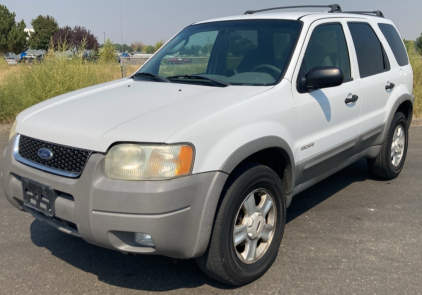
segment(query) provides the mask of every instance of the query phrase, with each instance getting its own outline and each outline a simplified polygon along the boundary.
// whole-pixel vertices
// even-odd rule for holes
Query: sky
[[[24,20],[28,28],[32,28],[30,22],[39,15],[50,15],[56,19],[60,27],[68,25],[72,27],[78,25],[83,26],[92,31],[100,43],[104,43],[104,35],[115,43],[125,43],[129,45],[133,42],[140,41],[147,45],[151,45],[162,39],[166,41],[186,26],[198,21],[220,17],[243,14],[245,10],[253,10],[271,7],[312,4],[321,4],[335,2],[341,5],[343,10],[381,10],[387,18],[392,20],[398,28],[403,38],[414,40],[422,34],[422,0],[356,0],[352,1],[310,0],[305,1],[299,0],[292,1],[278,0],[181,0],[174,1],[164,0],[143,1],[138,0],[0,0],[0,4],[5,5],[10,11],[15,12],[17,21]],[[313,9],[305,9],[309,12]]]

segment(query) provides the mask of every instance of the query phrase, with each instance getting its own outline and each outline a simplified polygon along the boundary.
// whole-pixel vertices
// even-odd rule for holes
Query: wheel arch
[[[245,144],[234,151],[222,165],[219,170],[224,172],[230,174],[244,163],[251,162],[262,164],[267,166],[274,170],[281,179],[286,195],[289,195],[293,193],[294,185],[295,181],[294,164],[295,163],[292,151],[290,147],[286,141],[276,136],[266,136],[254,140]]]
[[[412,95],[407,93],[400,96],[399,96],[397,100],[394,102],[390,112],[389,112],[387,117],[386,120],[386,124],[383,133],[383,134],[382,138],[384,141],[388,134],[388,131],[390,127],[392,120],[394,116],[397,112],[403,112],[407,120],[407,122],[408,128],[412,122],[413,114],[414,95]]]
[[[401,112],[405,115],[407,122],[408,126],[410,126],[413,116],[413,105],[411,101],[409,100],[405,100],[400,104],[396,110],[395,114],[399,112]]]

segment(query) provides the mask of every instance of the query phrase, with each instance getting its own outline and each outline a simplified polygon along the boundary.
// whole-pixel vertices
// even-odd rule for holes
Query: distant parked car
[[[121,53],[117,55],[118,62],[120,63],[122,59],[122,58],[128,60],[130,60],[131,55],[128,53]]]
[[[167,61],[168,64],[188,64],[192,63],[192,59],[188,58],[168,58]]]
[[[32,64],[35,58],[30,57],[26,56],[23,56],[19,61],[19,63]]]
[[[84,59],[90,61],[97,61],[99,59],[99,55],[98,52],[92,51],[88,52],[85,52],[82,57]]]
[[[37,55],[28,53],[24,56],[27,58],[31,58],[34,59],[37,57],[35,56]]]
[[[154,54],[148,54],[140,52],[136,52],[131,56],[134,58],[149,58]]]
[[[28,54],[24,56],[18,61],[19,63],[32,64],[35,62],[42,62],[44,58],[44,55],[42,54],[38,55]]]
[[[18,64],[15,58],[9,57],[7,57],[6,60],[9,65],[16,65]]]

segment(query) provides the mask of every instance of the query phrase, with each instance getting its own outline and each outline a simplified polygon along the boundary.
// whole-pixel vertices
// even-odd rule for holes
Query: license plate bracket
[[[52,187],[36,182],[26,178],[22,178],[22,182],[23,196],[24,205],[28,207],[36,210],[50,217],[53,217],[55,213],[54,210],[54,192]]]

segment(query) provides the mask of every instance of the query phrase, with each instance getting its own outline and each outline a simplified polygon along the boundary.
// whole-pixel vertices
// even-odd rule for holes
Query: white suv
[[[405,161],[414,98],[412,94],[413,74],[403,43],[393,23],[383,17],[381,11],[343,13],[338,5],[329,5],[330,12],[272,12],[249,11],[244,15],[201,22],[188,26],[173,38],[131,77],[66,94],[35,105],[19,114],[11,132],[9,145],[5,152],[2,172],[5,195],[13,205],[61,231],[80,237],[90,243],[123,252],[163,255],[178,258],[196,258],[201,269],[210,276],[227,284],[238,285],[249,283],[264,274],[276,258],[285,227],[286,209],[295,195],[358,159],[366,158],[371,172],[377,177],[391,179],[399,175]],[[169,64],[167,59],[175,55],[193,61],[189,63]]]

